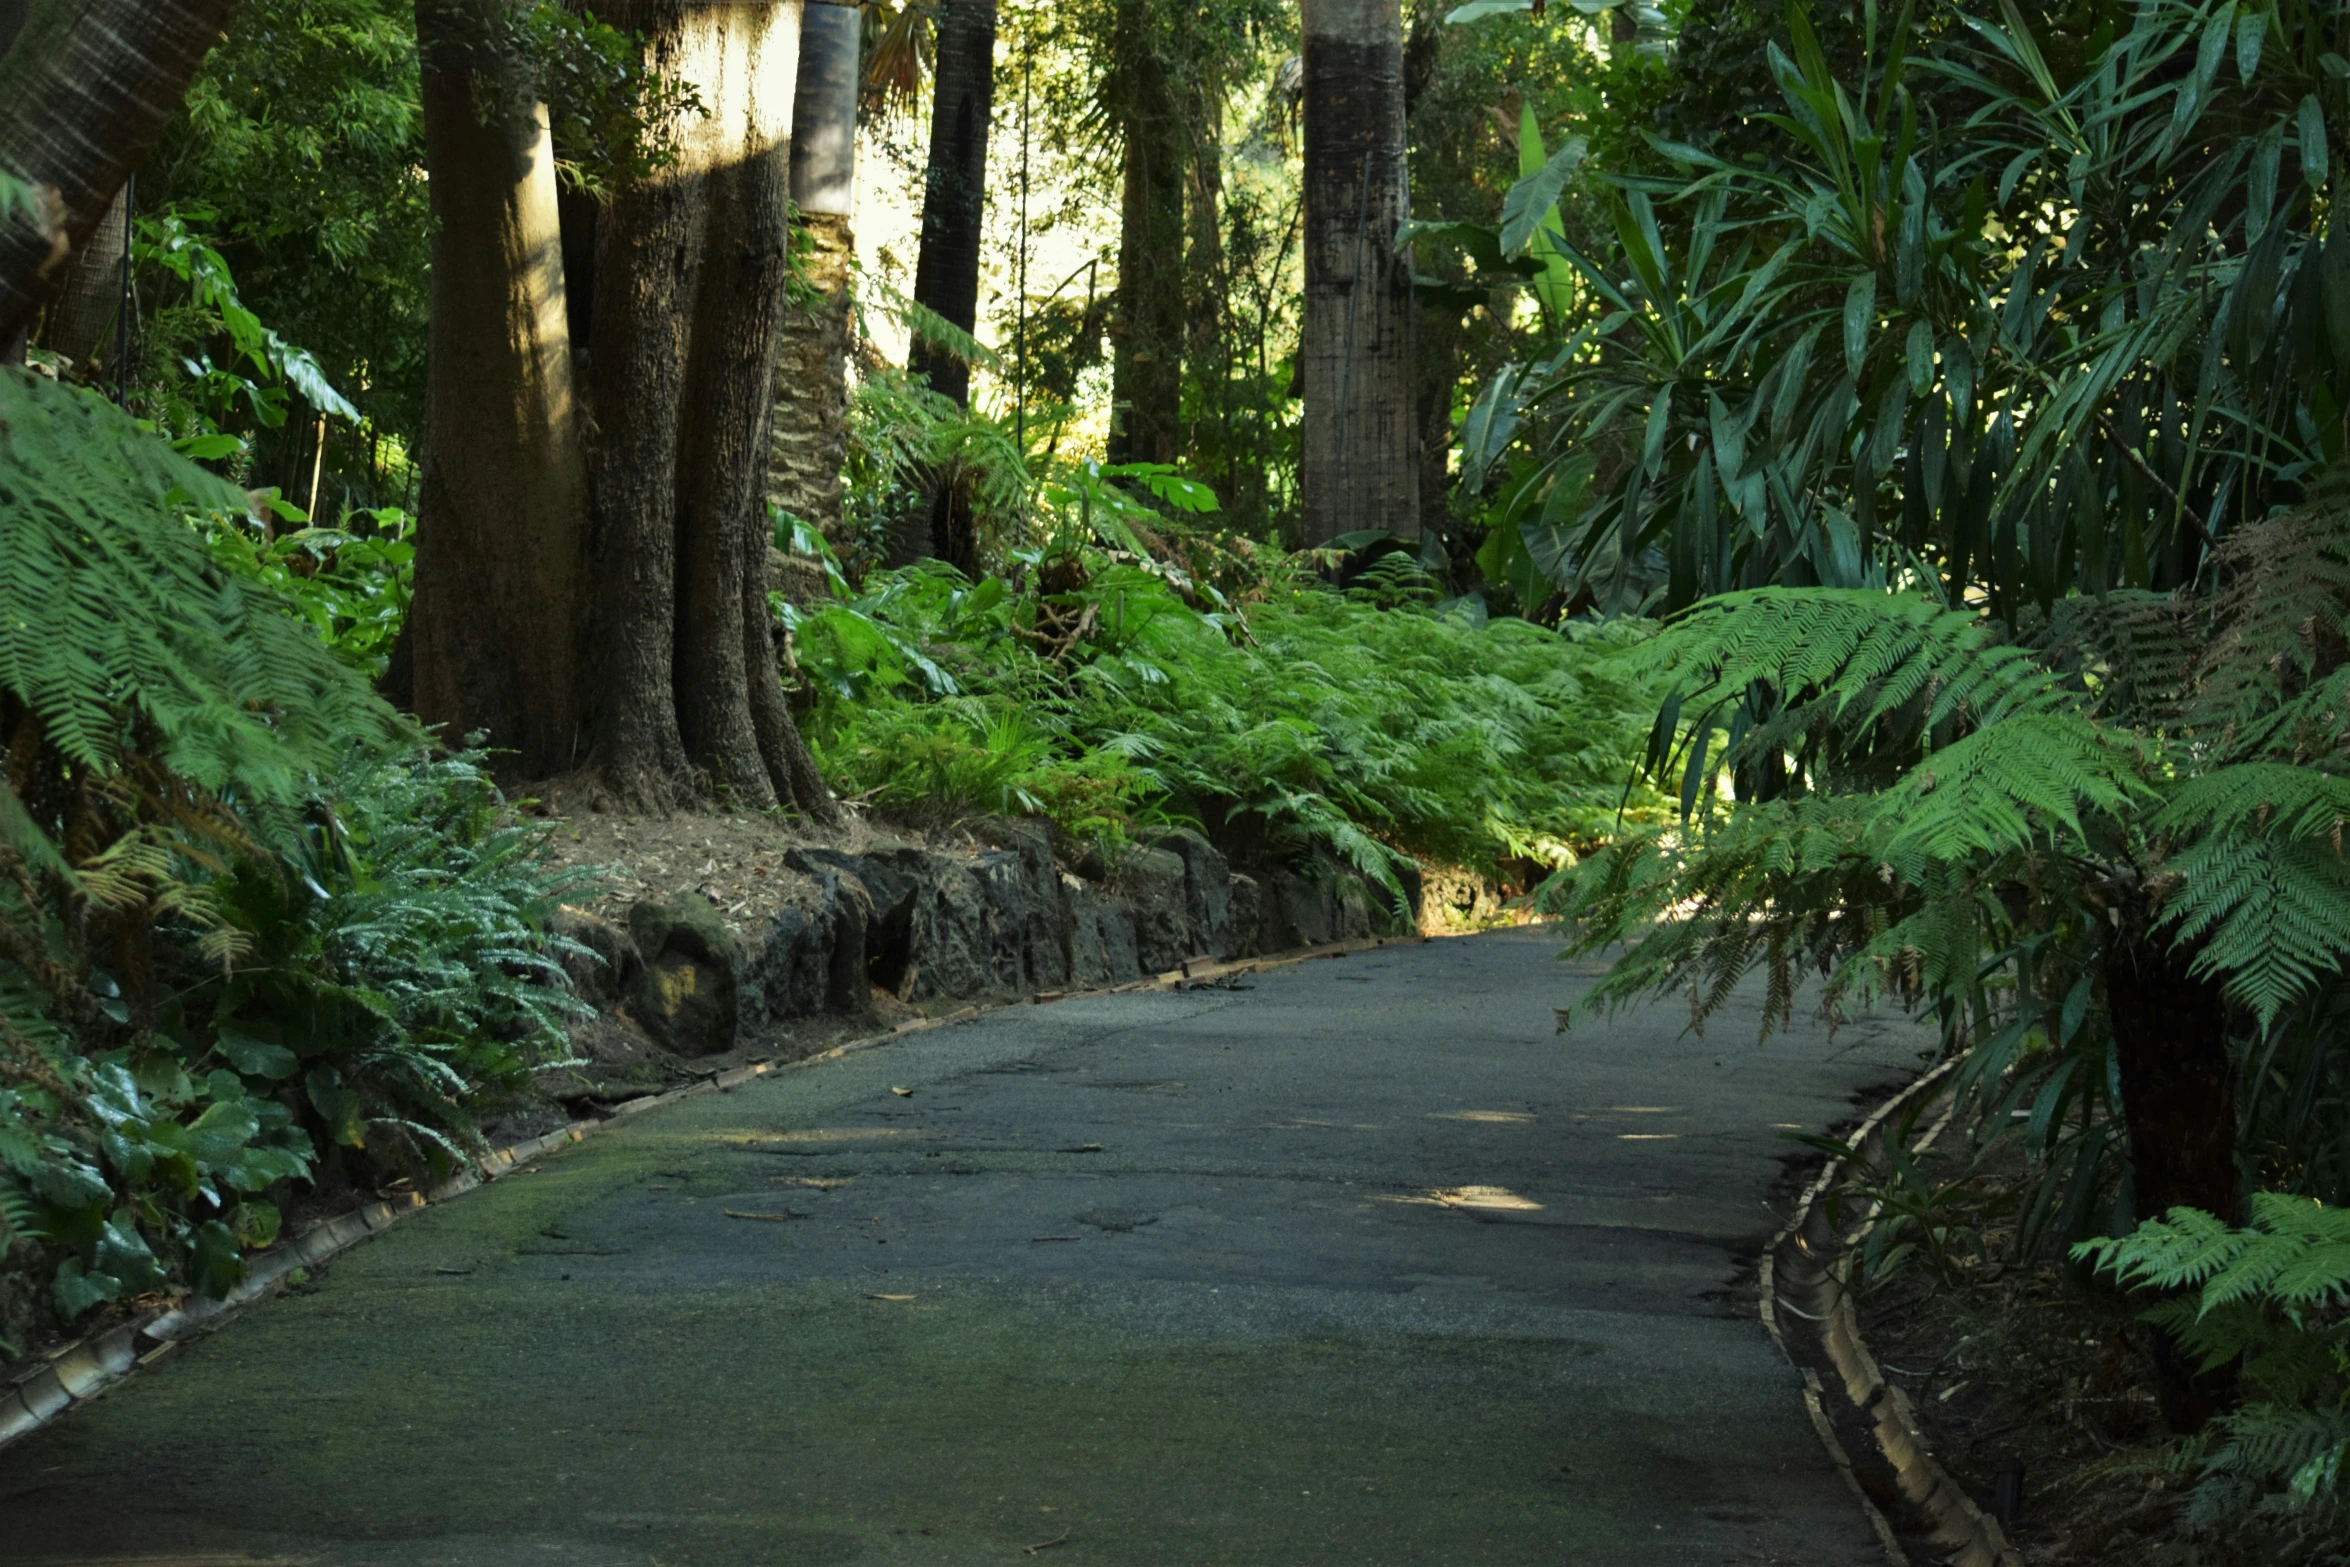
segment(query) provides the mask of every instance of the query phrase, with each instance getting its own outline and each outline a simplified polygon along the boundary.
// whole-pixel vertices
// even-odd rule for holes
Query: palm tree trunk
[[[926,176],[923,222],[914,293],[915,300],[965,333],[975,333],[985,202],[986,164],[992,117],[997,9],[995,0],[942,0],[937,31],[933,110]],[[932,386],[963,405],[968,401],[969,367],[958,357],[918,342],[910,355],[910,368],[927,375]]]
[[[79,251],[58,294],[46,310],[39,332],[40,346],[80,365],[93,361],[110,346],[107,332],[121,308],[124,285],[124,256],[129,227],[126,188],[116,196],[86,245]]]
[[[545,106],[515,82],[516,63],[479,44],[496,12],[519,9],[515,0],[421,0],[417,13],[427,163],[433,216],[429,361],[415,595],[407,633],[415,711],[453,739],[483,731],[533,779],[573,766],[584,738],[579,662],[583,652],[587,494],[581,418],[575,391],[554,157]]]
[[[1185,131],[1161,51],[1171,42],[1151,35],[1148,0],[1121,0],[1116,21],[1114,94],[1123,136],[1123,189],[1117,331],[1113,369],[1113,412],[1108,454],[1112,462],[1175,462],[1181,438],[1181,378],[1185,329],[1184,289],[1186,180]]]
[[[1315,544],[1351,530],[1378,528],[1409,536],[1418,535],[1418,435],[1412,384],[1412,342],[1416,305],[1405,260],[1393,240],[1409,211],[1402,26],[1399,0],[1304,0],[1305,230],[1306,284],[1301,364],[1305,408],[1301,468],[1304,543]]]
[[[67,265],[87,245],[126,180],[181,103],[189,84],[236,9],[237,0],[47,0],[32,9],[15,44],[0,61],[0,172],[35,189],[34,212],[14,203],[0,220],[0,344],[20,345],[36,313],[63,283]]]
[[[979,277],[984,225],[986,164],[992,117],[997,9],[995,0],[942,0],[937,25],[933,109],[914,300],[963,332],[975,335]],[[889,554],[894,565],[931,555],[970,570],[976,566],[976,539],[968,496],[946,476],[933,474],[927,500],[908,514]],[[909,368],[928,377],[931,387],[967,406],[971,370],[960,357],[918,340],[909,355]]]
[[[785,313],[768,470],[768,500],[836,540],[840,527],[847,428],[846,360],[850,344],[853,180],[860,73],[861,13],[852,6],[812,0],[804,10],[790,162],[792,199],[801,219],[803,277],[818,297]]]

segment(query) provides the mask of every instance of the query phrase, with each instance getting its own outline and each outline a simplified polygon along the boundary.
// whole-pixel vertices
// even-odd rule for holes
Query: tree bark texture
[[[921,235],[914,290],[915,300],[966,333],[975,333],[985,205],[986,166],[992,116],[997,9],[995,0],[942,0],[937,26],[933,105]],[[960,358],[918,341],[910,354],[910,368],[928,376],[932,387],[966,405],[971,371]]]
[[[790,163],[792,199],[800,215],[802,277],[816,297],[789,305],[784,315],[767,483],[768,503],[792,513],[838,543],[847,437],[848,390],[845,376],[851,329],[852,206],[860,68],[861,16],[855,7],[811,2],[804,11]]]
[[[1418,438],[1418,502],[1422,536],[1450,534],[1450,513],[1452,418],[1459,373],[1467,351],[1467,334],[1460,310],[1448,305],[1421,305],[1416,322],[1414,388]]]
[[[1169,42],[1151,36],[1149,0],[1122,0],[1118,10],[1114,93],[1123,138],[1123,188],[1117,333],[1113,369],[1113,414],[1107,454],[1112,462],[1175,463],[1181,444],[1181,377],[1186,321],[1184,290],[1186,179],[1186,130],[1161,51]]]
[[[43,317],[39,337],[41,346],[79,365],[95,360],[101,354],[112,359],[113,342],[108,332],[120,311],[124,281],[124,254],[130,219],[125,198],[128,187],[114,197],[101,221],[68,270],[65,282]]]
[[[433,222],[428,375],[414,598],[408,631],[414,709],[452,741],[484,731],[526,777],[543,777],[575,766],[585,737],[580,662],[585,650],[587,485],[581,414],[575,388],[554,156],[545,107],[515,81],[515,64],[467,41],[485,36],[480,20],[513,0],[429,0],[418,7],[422,97]]]
[[[801,258],[804,279],[819,297],[786,309],[776,390],[776,409],[767,470],[767,498],[771,504],[796,515],[836,544],[840,542],[849,401],[846,373],[851,324],[850,266],[855,247],[847,215],[804,213]]]
[[[16,42],[0,60],[0,171],[36,188],[38,215],[12,209],[0,223],[0,342],[21,341],[36,314],[64,282],[67,265],[89,242],[122,186],[184,98],[187,87],[236,9],[237,0],[48,0],[32,9]]]
[[[1400,0],[1304,0],[1305,294],[1301,358],[1304,422],[1301,461],[1304,542],[1311,546],[1350,531],[1378,528],[1414,538],[1419,534],[1418,453],[1412,346],[1416,307],[1406,261],[1393,239],[1409,212]]]
[[[2142,1219],[2159,1217],[2180,1206],[2199,1208],[2233,1224],[2243,1222],[2242,1182],[2237,1159],[2236,1070],[2228,1049],[2227,1008],[2217,981],[2189,974],[2192,951],[2179,949],[2142,912],[2127,914],[2104,960],[2102,980],[2112,1028],[2131,1163],[2135,1213]],[[2166,1337],[2156,1337],[2157,1394],[2166,1420],[2174,1432],[2193,1432],[2233,1400],[2234,1378],[2224,1371],[2201,1376]]]
[[[606,17],[643,34],[654,66],[695,86],[709,112],[676,125],[677,164],[622,192],[599,217],[593,372],[596,422],[591,549],[599,590],[592,633],[598,673],[597,759],[607,781],[627,804],[658,808],[707,792],[752,809],[789,801],[824,821],[839,817],[784,701],[766,595],[765,485],[779,334],[788,269],[788,145],[796,72],[799,5],[636,2]]]
[[[997,10],[995,0],[941,0],[936,36],[933,111],[927,162],[922,228],[913,299],[965,333],[976,334],[979,279],[984,226],[986,165],[992,118]],[[927,557],[945,560],[970,573],[977,565],[976,525],[968,495],[949,473],[929,474],[923,499],[900,520],[888,556],[890,565],[902,565]],[[971,368],[960,357],[917,338],[909,355],[909,367],[958,404],[968,406]]]

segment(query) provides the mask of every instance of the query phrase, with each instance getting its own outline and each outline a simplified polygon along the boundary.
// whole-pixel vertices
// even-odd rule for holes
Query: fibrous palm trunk
[[[417,591],[407,629],[414,709],[452,739],[484,731],[532,778],[573,766],[585,738],[580,671],[585,625],[587,490],[581,419],[575,391],[553,151],[545,108],[519,78],[519,63],[486,42],[519,0],[419,0],[417,19],[433,230],[428,388],[418,526]]]
[[[768,500],[831,538],[839,537],[849,398],[845,373],[850,340],[854,155],[860,76],[861,14],[852,6],[810,0],[804,15],[790,163],[792,199],[800,215],[802,276],[816,297],[785,312],[768,475]]]
[[[937,25],[933,106],[920,246],[914,289],[914,300],[966,334],[975,334],[985,206],[986,163],[992,120],[997,9],[995,0],[942,0]],[[969,569],[977,562],[968,497],[944,475],[933,475],[928,503],[911,513],[890,554],[895,563],[933,555]],[[970,369],[960,357],[918,339],[908,365],[958,404],[968,404]]]
[[[767,594],[764,498],[778,333],[788,272],[788,140],[796,73],[799,5],[640,0],[611,10],[608,19],[644,34],[653,65],[694,86],[708,112],[674,126],[678,162],[623,191],[599,217],[593,364],[596,425],[591,550],[598,588],[591,633],[598,680],[597,759],[607,781],[626,803],[655,807],[706,792],[754,808],[787,800],[823,820],[839,815],[794,724],[779,680]]]
[[[1181,439],[1181,379],[1186,318],[1183,296],[1187,191],[1186,132],[1162,51],[1170,41],[1153,34],[1149,0],[1120,0],[1112,91],[1123,137],[1123,188],[1117,330],[1113,368],[1113,412],[1108,454],[1113,462],[1174,463]]]
[[[48,0],[32,8],[14,45],[0,61],[0,172],[33,189],[32,211],[14,202],[0,216],[0,345],[21,345],[36,313],[63,283],[66,268],[88,243],[130,174],[181,103],[189,84],[236,9],[237,0]]]
[[[116,197],[71,266],[64,283],[44,314],[39,335],[42,347],[82,366],[94,363],[101,355],[112,359],[108,328],[114,325],[121,308],[125,282],[125,256],[130,221],[125,187]]]
[[[1301,361],[1304,419],[1301,476],[1304,543],[1316,544],[1347,531],[1376,528],[1414,537],[1418,534],[1418,435],[1413,388],[1412,339],[1416,308],[1407,264],[1393,240],[1409,209],[1400,0],[1304,0],[1305,236],[1306,281]]]

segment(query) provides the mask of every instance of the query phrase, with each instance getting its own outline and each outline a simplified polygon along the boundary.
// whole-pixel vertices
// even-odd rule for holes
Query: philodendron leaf
[[[121,1280],[100,1272],[86,1272],[78,1260],[69,1259],[60,1265],[52,1284],[52,1297],[59,1316],[69,1322],[98,1305],[121,1298],[124,1291]]]
[[[247,1277],[247,1269],[235,1234],[226,1223],[214,1219],[197,1228],[194,1234],[188,1262],[188,1270],[192,1284],[200,1295],[216,1299],[225,1297]]]
[[[1525,252],[1552,211],[1564,187],[1588,154],[1588,141],[1581,135],[1570,136],[1539,168],[1514,184],[1504,201],[1501,230],[1501,249],[1506,256]]]
[[[216,1041],[216,1049],[243,1074],[279,1081],[292,1075],[298,1063],[294,1053],[282,1046],[258,1039],[233,1028],[223,1028]]]

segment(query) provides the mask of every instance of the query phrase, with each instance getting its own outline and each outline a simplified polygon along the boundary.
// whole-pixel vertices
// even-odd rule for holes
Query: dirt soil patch
[[[2066,1262],[1980,1262],[1942,1283],[1914,1264],[1860,1307],[1862,1332],[1887,1377],[1907,1393],[1934,1454],[2032,1564],[2157,1564],[2192,1560],[2164,1539],[2185,1501],[2185,1483],[2159,1472],[2159,1451],[2167,1439],[2149,1375],[2148,1334],[2131,1302],[2097,1287]],[[1970,1181],[1988,1212],[2013,1212],[2027,1175],[2020,1149],[1994,1153]],[[2012,1256],[2013,1229],[1992,1225],[1984,1234],[1990,1259]]]
[[[605,890],[577,902],[584,911],[622,923],[632,903],[693,891],[709,898],[739,935],[750,936],[763,929],[783,905],[789,875],[782,858],[793,847],[817,847],[855,854],[913,842],[951,851],[983,847],[971,834],[953,828],[924,830],[870,817],[850,805],[848,825],[834,830],[782,812],[687,811],[663,816],[613,810],[600,787],[575,775],[532,786],[530,812],[550,828],[550,862],[557,867],[602,873]]]

